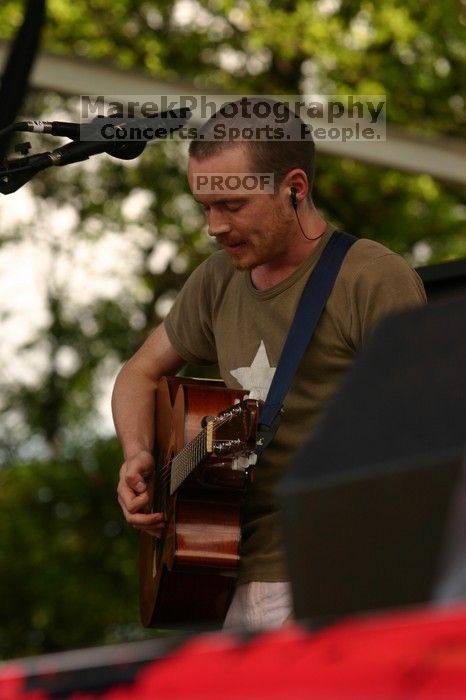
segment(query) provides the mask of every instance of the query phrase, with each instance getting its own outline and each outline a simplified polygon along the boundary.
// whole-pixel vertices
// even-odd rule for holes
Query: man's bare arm
[[[117,434],[122,446],[125,460],[120,470],[118,489],[118,499],[126,519],[130,524],[155,536],[160,536],[163,528],[163,520],[160,513],[147,513],[149,502],[147,494],[146,479],[154,470],[154,460],[153,456],[155,393],[158,380],[165,375],[174,374],[185,362],[174,349],[169,340],[163,324],[157,327],[138,351],[123,367],[116,380],[112,398],[112,409]]]

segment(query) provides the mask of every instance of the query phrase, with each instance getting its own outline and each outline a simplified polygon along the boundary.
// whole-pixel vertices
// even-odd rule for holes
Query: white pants
[[[224,629],[235,629],[243,628],[251,630],[271,629],[282,625],[292,612],[292,605],[291,588],[289,582],[265,582],[255,581],[237,587],[224,622]]]

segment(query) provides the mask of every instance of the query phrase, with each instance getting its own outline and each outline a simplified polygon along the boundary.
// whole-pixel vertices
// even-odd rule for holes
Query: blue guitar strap
[[[306,349],[309,345],[317,325],[333,287],[345,255],[358,238],[341,231],[334,231],[308,280],[304,289],[279,359],[273,379],[261,412],[256,451],[258,455],[266,448],[273,438],[278,427],[284,400]]]

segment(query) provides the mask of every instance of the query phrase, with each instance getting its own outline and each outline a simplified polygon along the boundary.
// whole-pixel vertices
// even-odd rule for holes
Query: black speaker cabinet
[[[466,295],[466,259],[460,259],[442,263],[420,267],[416,269],[424,284],[427,296],[429,302],[436,301],[442,299],[452,299],[457,297]]]
[[[466,297],[391,316],[381,322],[349,372],[314,433],[297,454],[281,487],[280,496],[287,554],[292,583],[295,611],[299,618],[331,618],[362,611],[421,603],[437,598],[466,597],[466,548],[460,558],[461,543],[453,541],[456,536],[466,541],[466,487],[463,476],[466,441]]]

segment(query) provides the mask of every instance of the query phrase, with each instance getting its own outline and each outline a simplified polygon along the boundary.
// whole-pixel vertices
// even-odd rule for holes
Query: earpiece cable
[[[300,221],[297,210],[297,207],[293,206],[297,220],[298,224],[303,235],[307,240],[312,241],[318,240],[320,238],[324,235],[326,231],[326,227],[324,227],[324,229],[321,234],[315,237],[311,237],[307,235],[303,229],[303,228]]]

